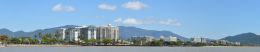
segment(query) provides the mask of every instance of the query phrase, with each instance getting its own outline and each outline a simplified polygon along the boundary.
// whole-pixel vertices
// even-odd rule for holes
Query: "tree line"
[[[39,33],[38,34],[33,36],[34,37],[9,37],[6,35],[0,35],[0,43],[3,44],[46,44],[50,45],[57,44],[74,45],[81,45],[88,46],[105,45],[110,45],[125,44],[125,43],[112,40],[113,39],[105,39],[101,40],[91,39],[87,39],[81,38],[81,40],[79,41],[66,41],[62,39],[60,34],[47,34],[49,33],[45,34]],[[227,44],[222,44],[217,42],[203,43],[196,43],[189,41],[183,41],[179,40],[175,41],[166,41],[162,39],[158,39],[160,40],[154,40],[147,42],[142,41],[144,40],[140,40],[128,41],[133,43],[127,43],[128,45],[133,46],[235,46],[237,45]]]
[[[102,41],[94,39],[85,39],[78,41],[66,41],[62,39],[60,34],[47,34],[49,33],[45,34],[39,33],[38,34],[33,36],[34,37],[10,37],[6,35],[0,35],[0,43],[5,44],[50,44],[48,45],[56,44],[60,44],[75,45],[95,45],[103,43],[101,44],[105,45],[113,45],[111,44],[115,42],[111,40],[113,39],[103,39]]]

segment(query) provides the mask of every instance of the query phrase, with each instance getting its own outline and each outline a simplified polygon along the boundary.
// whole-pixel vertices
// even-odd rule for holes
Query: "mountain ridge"
[[[176,34],[169,31],[164,31],[166,30],[161,31],[153,30],[148,30],[140,28],[139,28],[132,26],[118,26],[119,28],[120,34],[120,38],[123,39],[127,39],[133,36],[145,36],[147,35],[152,36],[156,38],[159,38],[161,34],[162,35],[167,37],[171,35],[172,36],[177,36],[175,37],[180,38],[180,40],[184,40],[186,41],[189,39]],[[80,27],[76,25],[64,25],[66,26],[62,26],[50,28],[42,29],[38,29],[34,31],[29,32],[19,31],[14,32],[7,29],[6,28],[0,29],[0,34],[5,34],[12,37],[33,37],[33,36],[38,34],[39,33],[45,34],[48,33],[52,33],[52,34],[56,32],[58,29],[63,28],[67,28]],[[141,30],[141,34],[140,32]]]
[[[121,33],[119,34],[123,34],[122,33],[126,36],[120,36],[123,38],[121,39],[126,38],[130,38],[132,36],[153,36],[155,38],[160,38],[161,35],[166,37],[173,36],[177,37],[179,39],[184,41],[188,41],[188,38],[186,38],[176,34],[169,31],[164,30],[162,31],[152,30],[148,30],[135,27],[129,26],[119,26],[119,27]],[[141,33],[144,32],[146,33]]]
[[[224,38],[222,38],[222,40],[226,40],[234,42],[239,42],[243,45],[260,45],[260,35],[254,34],[256,33],[249,32],[248,33],[244,33],[233,36],[228,36]]]

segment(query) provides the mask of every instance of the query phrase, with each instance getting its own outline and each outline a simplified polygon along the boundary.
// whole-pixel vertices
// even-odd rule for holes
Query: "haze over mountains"
[[[161,36],[167,37],[172,36],[174,36],[181,40],[188,41],[186,40],[190,40],[189,39],[176,34],[169,31],[164,31],[148,30],[134,27],[120,26],[119,25],[120,37],[122,39],[127,39],[133,36],[153,36],[155,38],[159,38]],[[13,32],[7,29],[0,29],[0,34],[4,34],[9,36],[12,37],[31,37],[38,34],[39,33],[44,33],[42,34],[51,33],[53,34],[56,33],[58,29],[63,28],[69,28],[78,27],[80,26],[72,25],[67,25],[65,26],[58,27],[43,29],[41,29],[30,32],[26,32],[22,31]]]

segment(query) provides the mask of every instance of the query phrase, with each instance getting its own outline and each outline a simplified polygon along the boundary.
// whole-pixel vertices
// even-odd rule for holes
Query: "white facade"
[[[91,39],[91,31],[88,31],[88,39]]]
[[[116,27],[110,25],[106,25],[108,26],[101,26],[97,27],[97,39],[103,40],[104,39],[110,39],[115,40],[115,41],[119,39],[119,29],[120,28]]]
[[[75,34],[74,39],[75,41],[79,41],[79,37],[78,39],[79,35],[79,32],[75,32],[74,36]]]
[[[161,35],[160,38],[161,39],[165,39],[165,37]]]
[[[97,26],[99,27],[93,26],[86,26],[71,28],[66,28],[68,29],[63,28],[60,30],[60,34],[62,34],[62,39],[64,40],[73,41],[77,41],[85,39],[98,39],[96,40],[111,39],[117,41],[119,38],[119,31],[118,27],[114,27],[110,25],[106,26]]]
[[[93,37],[94,39],[98,39],[97,38],[96,34],[97,36],[97,31],[95,29]]]
[[[207,43],[207,39],[205,38],[192,38],[192,42],[197,43]]]
[[[61,28],[61,32],[60,32],[62,37],[61,38],[61,39],[65,39],[65,34],[66,28]]]
[[[96,39],[96,30],[93,31],[89,30],[88,29],[88,33],[87,36],[88,34],[88,39]]]
[[[176,42],[178,40],[177,37],[169,36],[169,40],[170,39],[169,41],[174,41]]]
[[[134,43],[132,44],[139,45],[144,45],[149,42],[153,41],[154,37],[150,36],[134,36],[130,38],[132,39],[130,40]]]

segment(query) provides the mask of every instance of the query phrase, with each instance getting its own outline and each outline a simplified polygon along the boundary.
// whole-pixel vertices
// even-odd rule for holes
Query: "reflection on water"
[[[97,47],[10,47],[0,48],[0,52],[258,52],[260,51],[260,47],[112,47],[101,46]]]

